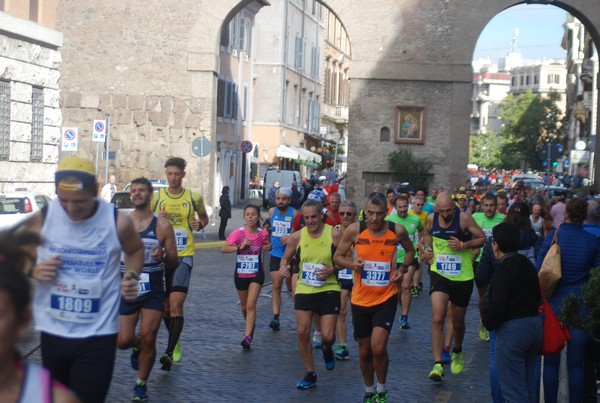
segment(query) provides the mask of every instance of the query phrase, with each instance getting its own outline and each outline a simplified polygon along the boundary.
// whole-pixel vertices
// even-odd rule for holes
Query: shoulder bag
[[[551,245],[544,259],[539,272],[539,279],[542,291],[542,295],[545,299],[551,297],[555,288],[562,276],[561,263],[561,253],[560,248],[557,242],[557,235],[559,231],[558,228],[555,232]]]

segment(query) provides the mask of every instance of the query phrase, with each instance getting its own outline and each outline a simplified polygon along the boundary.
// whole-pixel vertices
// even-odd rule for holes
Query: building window
[[[226,84],[225,80],[221,78],[218,79],[217,100],[217,116],[222,118],[223,117],[225,112]]]
[[[295,66],[296,70],[301,71],[302,71],[303,67],[304,57],[304,38],[298,36],[296,37],[295,46]]]
[[[523,86],[524,84],[524,76],[520,76],[520,86]]]
[[[226,81],[225,100],[225,104],[224,117],[226,118],[230,118],[232,114],[233,94],[233,83],[229,81]]]
[[[549,74],[548,77],[548,84],[559,84],[560,82],[560,76],[557,74]]]
[[[309,100],[309,107],[308,128],[309,133],[318,133],[319,128],[320,105],[317,98],[317,101]]]
[[[517,77],[512,77],[511,82],[511,84],[514,88],[517,84]]]
[[[539,79],[537,74],[535,75],[534,76],[534,85],[540,84],[539,83]]]
[[[9,160],[10,152],[10,123],[11,101],[11,88],[10,83],[6,82],[0,81],[0,160],[6,161]]]
[[[29,3],[29,19],[34,22],[39,22],[39,0],[30,0]]]
[[[32,162],[42,162],[43,154],[43,139],[44,117],[44,93],[43,89],[34,87],[32,93],[32,114],[31,137],[30,160]]]
[[[244,84],[243,89],[243,104],[242,117],[243,121],[246,121],[247,119],[247,112],[248,92],[248,88],[247,84]]]
[[[390,129],[387,127],[382,127],[380,131],[380,142],[389,142],[390,140]]]
[[[318,47],[314,47],[313,45],[311,52],[311,77],[315,79],[318,79],[319,75],[320,63],[320,48]]]
[[[530,76],[526,76],[526,85],[530,85]]]

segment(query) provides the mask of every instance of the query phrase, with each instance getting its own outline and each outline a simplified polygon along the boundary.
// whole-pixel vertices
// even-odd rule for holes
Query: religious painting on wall
[[[395,134],[394,139],[396,143],[419,144],[424,144],[425,140],[425,106],[397,106],[395,109]]]

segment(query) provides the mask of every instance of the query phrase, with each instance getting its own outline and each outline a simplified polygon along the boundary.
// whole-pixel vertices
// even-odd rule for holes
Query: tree
[[[388,159],[390,170],[398,174],[409,183],[427,185],[431,175],[430,172],[434,164],[428,159],[415,157],[410,149],[400,149],[400,150],[393,152],[388,155]]]
[[[503,166],[502,148],[505,142],[505,138],[501,135],[493,131],[488,131],[486,132],[481,132],[471,137],[470,154],[469,163],[474,164],[480,167],[494,167],[499,168]]]
[[[562,127],[561,112],[557,104],[561,99],[561,95],[554,91],[550,92],[547,97],[535,96],[529,88],[528,90],[515,99],[512,93],[508,95],[501,106],[501,117],[505,124],[502,134],[506,141],[502,147],[502,155],[509,156],[523,162],[528,168],[541,169],[542,162],[538,152],[543,145],[549,141],[554,142],[563,142],[565,137]]]
[[[600,268],[595,268],[590,271],[590,279],[583,285],[580,296],[571,293],[562,302],[560,319],[566,323],[568,327],[579,328],[587,333],[598,341],[599,334],[597,332],[600,325]],[[585,311],[586,316],[580,315]]]

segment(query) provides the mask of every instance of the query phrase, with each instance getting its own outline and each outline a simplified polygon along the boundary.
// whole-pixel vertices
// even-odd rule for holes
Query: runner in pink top
[[[229,235],[222,249],[223,254],[237,252],[234,276],[235,284],[241,303],[242,314],[246,320],[245,335],[241,343],[245,351],[249,350],[252,343],[256,319],[256,304],[265,278],[262,259],[262,252],[265,247],[269,248],[269,233],[260,227],[260,216],[259,207],[254,205],[247,205],[244,209],[244,226],[236,229]]]

